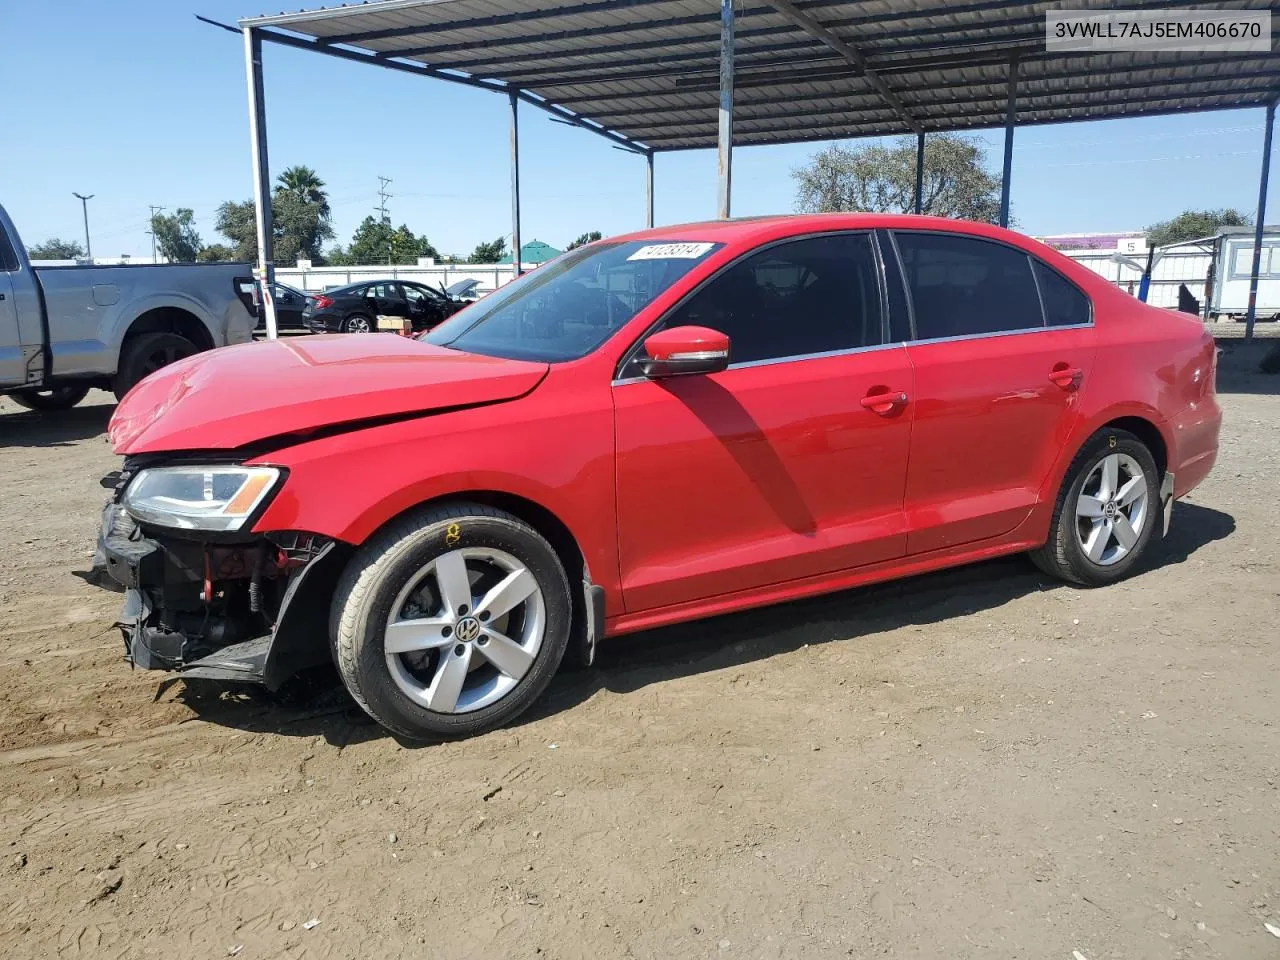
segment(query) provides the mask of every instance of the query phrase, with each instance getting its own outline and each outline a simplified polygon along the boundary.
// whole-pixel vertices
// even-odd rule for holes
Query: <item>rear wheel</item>
[[[366,712],[390,731],[413,740],[451,739],[476,734],[510,721],[528,707],[545,688],[561,662],[568,643],[572,608],[566,575],[556,553],[538,532],[514,516],[474,503],[433,508],[411,515],[375,536],[355,555],[340,582],[331,611],[331,632],[336,663],[348,690]]]
[[[1070,582],[1090,586],[1106,585],[1124,578],[1140,560],[1161,521],[1160,478],[1151,451],[1135,435],[1120,429],[1106,429],[1092,436],[1071,464],[1056,503],[1048,542],[1030,555],[1040,569]]]
[[[358,314],[347,317],[343,322],[342,327],[342,332],[353,333],[369,333],[376,329],[374,321],[368,316],[361,314]]]
[[[89,387],[80,385],[66,385],[43,390],[22,391],[11,395],[15,403],[28,409],[38,411],[59,411],[72,408],[87,395]]]
[[[140,335],[125,341],[117,371],[113,383],[113,391],[118,400],[123,398],[133,386],[150,374],[170,364],[199,352],[199,347],[191,341],[177,334],[165,332],[159,332]]]

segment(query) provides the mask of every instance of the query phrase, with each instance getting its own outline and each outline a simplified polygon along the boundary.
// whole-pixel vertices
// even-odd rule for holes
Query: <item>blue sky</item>
[[[220,202],[250,196],[250,163],[242,47],[237,37],[195,21],[196,12],[227,22],[264,11],[251,0],[72,0],[37,4],[0,1],[0,88],[6,91],[0,159],[0,197],[27,242],[82,237],[80,205],[71,192],[89,193],[94,253],[149,255],[148,204],[192,207],[205,242],[216,241],[212,215]],[[467,253],[477,242],[510,232],[507,100],[499,95],[267,45],[265,65],[272,170],[300,162],[314,167],[328,184],[340,241],[377,205],[378,175],[391,177],[391,218],[427,235],[441,251]],[[1012,202],[1021,230],[1037,234],[1138,229],[1189,207],[1255,209],[1264,111],[1255,110],[1025,128],[1016,134]],[[611,234],[644,226],[644,160],[614,149],[602,138],[550,121],[536,108],[523,108],[521,120],[523,235],[559,246],[592,228]],[[744,215],[790,211],[794,192],[789,172],[823,145],[743,148],[735,151],[733,213]],[[701,150],[656,158],[656,211],[659,224],[708,218],[715,213],[715,154]],[[982,132],[991,165],[999,166],[1002,133]]]

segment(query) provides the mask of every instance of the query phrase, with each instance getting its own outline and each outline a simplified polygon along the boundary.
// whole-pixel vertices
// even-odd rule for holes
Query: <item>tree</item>
[[[331,214],[324,183],[312,168],[301,165],[295,165],[284,170],[277,179],[277,191],[291,194],[304,203],[316,205],[324,219],[328,219]]]
[[[80,258],[86,255],[84,249],[77,241],[65,241],[58,238],[52,238],[42,243],[28,247],[27,253],[31,260],[68,260]]]
[[[902,137],[887,146],[879,144],[855,149],[832,146],[814,155],[807,164],[791,171],[797,188],[796,207],[800,212],[889,212],[906,213],[914,211],[915,173],[917,145],[915,137]],[[921,211],[929,215],[994,223],[999,221],[1000,181],[985,170],[985,152],[979,143],[954,134],[930,134],[926,139]]]
[[[1148,246],[1155,247],[1212,236],[1223,226],[1250,226],[1253,218],[1234,209],[1220,209],[1199,211],[1187,210],[1172,219],[1149,226],[1145,232]]]
[[[217,208],[215,224],[217,231],[233,242],[233,258],[238,261],[255,261],[257,257],[257,249],[255,209],[252,201],[236,202],[227,200]]]
[[[201,248],[197,254],[196,259],[200,262],[228,262],[237,260],[235,249],[224,244],[215,243]]]
[[[172,262],[185,263],[195,262],[202,247],[201,239],[193,226],[194,216],[193,210],[189,208],[179,208],[173,215],[153,214],[150,223],[159,253]]]
[[[274,259],[281,263],[288,263],[302,258],[323,262],[320,245],[334,235],[326,212],[328,203],[303,197],[293,190],[278,187],[272,200]],[[252,201],[237,202],[228,201],[218,207],[216,229],[233,242],[236,260],[256,260],[257,252],[255,208]]]
[[[468,259],[468,263],[479,264],[489,264],[499,262],[507,253],[507,243],[505,237],[500,237],[491,242],[478,244]]]
[[[344,250],[339,246],[331,249],[328,255],[330,262],[346,265],[405,263],[415,262],[420,257],[439,257],[438,251],[425,236],[416,236],[405,224],[393,229],[389,222],[368,215],[357,228],[348,247]]]
[[[599,231],[592,231],[582,234],[568,245],[565,249],[568,251],[595,241],[602,239],[602,233]]]

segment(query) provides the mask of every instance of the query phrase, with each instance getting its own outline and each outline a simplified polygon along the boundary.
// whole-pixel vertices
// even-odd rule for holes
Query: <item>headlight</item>
[[[130,481],[123,498],[124,506],[135,519],[156,525],[184,529],[218,531],[237,531],[277,486],[282,471],[271,467],[230,466],[178,466],[143,469]]]

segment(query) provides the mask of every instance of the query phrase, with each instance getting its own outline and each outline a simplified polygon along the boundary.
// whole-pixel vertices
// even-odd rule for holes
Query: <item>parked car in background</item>
[[[0,389],[26,408],[56,411],[74,406],[95,386],[111,389],[120,399],[144,376],[172,362],[208,349],[251,340],[254,325],[252,272],[249,264],[186,264],[106,266],[32,266],[14,224],[0,206]]]
[[[465,303],[447,296],[443,291],[419,283],[396,280],[363,281],[309,297],[302,314],[308,328],[314,332],[362,333],[377,330],[377,316],[409,317],[415,332],[431,329],[463,307]]]
[[[473,302],[485,296],[485,291],[481,290],[481,282],[474,279],[464,279],[455,282],[446,287],[444,292],[451,298],[464,303]]]
[[[1215,462],[1221,416],[1214,392],[1216,344],[1196,319],[1140,303],[1097,275],[1036,241],[989,225],[924,217],[853,214],[785,217],[668,227],[591,243],[503,287],[421,338],[350,337],[253,344],[191,359],[142,383],[116,410],[109,437],[125,461],[112,510],[125,510],[139,528],[132,538],[107,537],[108,567],[129,592],[121,621],[134,665],[277,686],[301,667],[333,660],[355,700],[386,728],[413,739],[467,736],[513,719],[544,690],[568,650],[590,662],[597,639],[1023,551],[1057,578],[1088,587],[1110,584],[1134,571],[1166,531],[1173,501],[1200,484]]]
[[[274,285],[277,326],[279,330],[309,330],[303,315],[309,296],[315,296],[278,281]],[[255,329],[260,332],[265,330],[265,317],[260,315]]]

